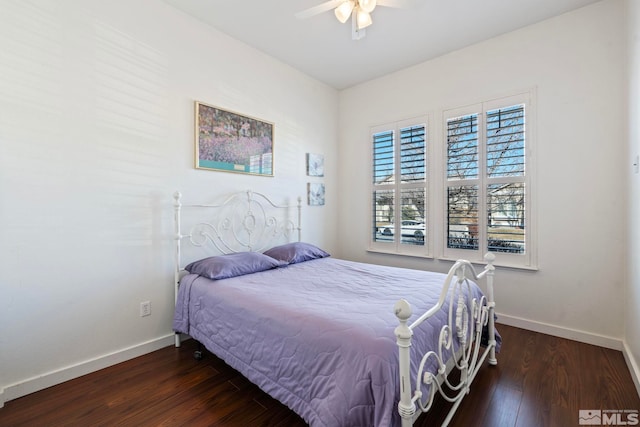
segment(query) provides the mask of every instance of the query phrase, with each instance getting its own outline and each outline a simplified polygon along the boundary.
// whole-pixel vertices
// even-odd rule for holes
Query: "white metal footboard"
[[[442,425],[448,425],[465,395],[468,394],[472,382],[487,356],[490,364],[497,365],[494,314],[495,304],[493,295],[494,255],[488,252],[485,256],[486,265],[481,273],[477,275],[470,261],[458,260],[450,270],[446,278],[438,303],[409,325],[407,323],[412,313],[409,303],[405,300],[398,301],[393,309],[401,324],[395,329],[399,351],[400,397],[398,407],[403,427],[411,426],[421,413],[429,411],[437,390],[443,398],[454,404]],[[413,331],[442,308],[448,297],[449,301],[448,323],[441,328],[438,348],[431,350],[422,357],[412,389],[410,352]],[[469,280],[477,281],[486,278],[487,294],[479,300],[473,297],[469,287]],[[447,360],[444,355],[453,352],[456,347],[452,368],[460,370],[460,379],[457,384],[452,384],[447,376],[450,370],[447,366]],[[480,356],[482,330],[487,325],[488,343]],[[431,360],[437,361],[438,371],[434,373],[425,371],[425,364]],[[422,383],[429,386],[428,396],[423,396]]]

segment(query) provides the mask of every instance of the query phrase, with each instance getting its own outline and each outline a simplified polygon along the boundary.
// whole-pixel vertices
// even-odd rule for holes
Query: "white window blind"
[[[445,181],[446,195],[446,229],[444,249],[444,256],[454,258],[461,257],[478,259],[486,252],[500,252],[500,259],[508,259],[509,264],[530,266],[532,247],[529,218],[531,210],[530,175],[527,171],[527,97],[511,97],[507,99],[488,102],[458,110],[445,111],[446,165]]]
[[[424,121],[407,121],[380,126],[372,130],[372,168],[373,172],[372,189],[371,247],[383,251],[411,254],[426,254],[428,246],[427,181],[427,147],[426,126]]]

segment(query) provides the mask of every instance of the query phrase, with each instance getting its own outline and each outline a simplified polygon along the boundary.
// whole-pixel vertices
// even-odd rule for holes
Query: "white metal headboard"
[[[301,220],[302,198],[298,196],[296,205],[278,205],[262,193],[248,190],[231,194],[220,204],[182,204],[180,192],[174,192],[175,252],[175,296],[177,301],[178,284],[187,263],[209,256],[250,251],[262,251],[279,244],[294,240],[301,241]],[[198,256],[185,260],[183,252],[183,243],[191,248],[202,248]],[[179,346],[179,338],[176,334],[176,346]],[[190,218],[183,218],[188,214]]]

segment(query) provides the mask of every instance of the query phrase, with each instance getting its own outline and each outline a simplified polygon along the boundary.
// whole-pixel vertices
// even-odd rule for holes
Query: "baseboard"
[[[623,350],[623,343],[621,339],[606,336],[558,326],[507,315],[496,313],[497,317],[496,322],[507,325],[568,339],[621,351]]]
[[[0,389],[0,408],[4,407],[4,403],[26,395],[64,382],[137,357],[174,344],[174,333],[168,335],[89,360],[54,371],[7,386],[3,389]]]
[[[633,354],[628,346],[626,340],[623,343],[623,354],[628,367],[635,385],[639,398],[640,396],[640,368],[637,362],[633,356]]]

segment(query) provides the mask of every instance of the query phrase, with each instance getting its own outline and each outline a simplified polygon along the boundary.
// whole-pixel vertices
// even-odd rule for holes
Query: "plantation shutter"
[[[400,130],[400,152],[401,182],[407,182],[424,181],[426,176],[425,137],[425,126],[412,126]]]
[[[518,104],[486,110],[483,104],[476,106],[478,111],[446,118],[447,168],[446,173],[447,207],[446,212],[447,218],[446,249],[461,250],[489,251],[516,254],[525,254],[525,238],[526,234],[525,213],[526,192],[525,175],[525,104]]]
[[[486,121],[487,143],[487,176],[491,178],[511,176],[523,176],[525,171],[525,161],[524,150],[525,146],[524,119],[524,105],[517,105],[508,108],[492,110],[487,112]]]
[[[372,244],[382,250],[411,254],[419,253],[423,254],[427,239],[427,206],[426,202],[427,192],[427,157],[426,124],[413,121],[407,121],[381,126],[372,131],[372,224]]]
[[[519,254],[524,253],[526,248],[525,233],[526,229],[525,206],[526,193],[525,180],[525,106],[521,104],[499,109],[489,110],[486,114],[486,159],[487,189],[486,193],[487,203],[487,246],[488,251]]]
[[[387,131],[385,132],[378,133],[373,136],[373,160],[374,182],[376,184],[392,184],[394,181],[394,131]]]

